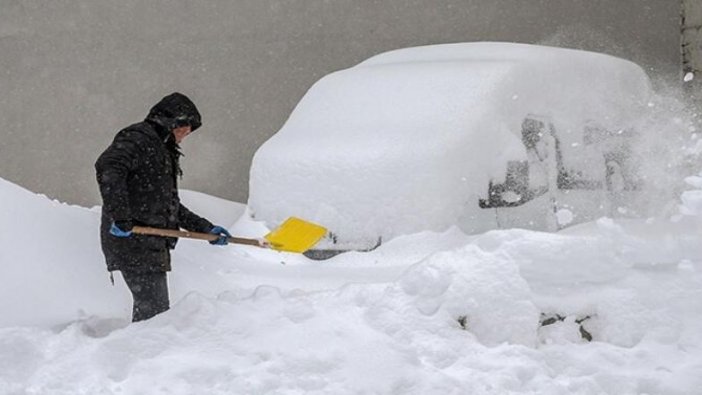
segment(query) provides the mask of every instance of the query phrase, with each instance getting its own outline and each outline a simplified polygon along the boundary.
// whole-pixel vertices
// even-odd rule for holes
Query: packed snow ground
[[[398,237],[369,253],[346,253],[326,261],[311,261],[302,256],[242,246],[215,247],[203,242],[182,240],[174,254],[174,270],[170,277],[172,310],[145,322],[128,325],[131,300],[119,275],[115,286],[110,285],[98,244],[99,208],[89,209],[58,203],[0,179],[0,320],[0,394],[653,394],[702,394],[702,177],[690,177],[690,190],[681,197],[681,214],[670,219],[616,221],[605,218],[554,234],[513,229],[468,236],[454,228],[441,233],[426,232]],[[267,229],[248,219],[243,205],[184,190],[185,204],[243,236],[261,236]],[[540,326],[540,313],[561,315],[552,325]],[[578,322],[593,336],[593,342],[584,341]]]

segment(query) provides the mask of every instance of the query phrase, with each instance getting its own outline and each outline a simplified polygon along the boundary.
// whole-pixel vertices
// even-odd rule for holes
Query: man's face
[[[188,126],[184,126],[173,129],[172,132],[175,138],[176,143],[179,144],[191,133],[191,126],[187,125]]]

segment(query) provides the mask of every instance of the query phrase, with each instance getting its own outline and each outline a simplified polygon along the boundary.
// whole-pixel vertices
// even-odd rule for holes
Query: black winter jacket
[[[118,133],[111,144],[100,156],[95,165],[98,182],[103,201],[101,231],[101,242],[108,270],[126,270],[143,272],[166,271],[171,270],[169,249],[175,248],[177,239],[133,234],[126,238],[115,237],[109,233],[110,226],[115,221],[131,220],[135,225],[174,229],[183,228],[191,231],[208,232],[213,228],[213,224],[193,213],[180,203],[177,186],[177,177],[179,172],[177,147],[172,140],[171,130],[173,118],[180,115],[196,116],[199,125],[199,114],[192,104],[193,111],[183,114],[154,111],[168,99],[172,102],[174,94],[167,97],[154,107],[145,121],[129,126]],[[189,98],[181,95],[191,105]]]

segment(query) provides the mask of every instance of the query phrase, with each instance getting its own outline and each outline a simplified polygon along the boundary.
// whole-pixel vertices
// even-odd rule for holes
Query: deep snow
[[[361,234],[383,234],[383,245],[370,252],[348,252],[324,261],[247,246],[214,246],[184,239],[173,254],[173,272],[169,275],[172,309],[146,322],[129,324],[132,300],[118,272],[113,287],[105,269],[98,238],[99,209],[64,205],[0,179],[0,385],[0,394],[615,394],[702,395],[702,175],[682,178],[699,171],[702,142],[692,120],[674,101],[662,96],[649,97],[648,81],[639,67],[626,61],[573,51],[478,44],[484,64],[469,69],[477,74],[464,76],[467,52],[446,59],[449,46],[387,53],[320,81],[323,90],[310,90],[310,101],[303,100],[286,127],[261,150],[253,164],[251,207],[191,191],[181,191],[185,205],[243,237],[261,237],[285,215],[296,215]],[[587,223],[577,206],[561,205],[552,219],[562,226],[579,223],[555,234],[524,230],[510,225],[517,211],[485,212],[510,229],[467,234],[452,224],[455,205],[465,203],[466,191],[485,184],[487,175],[501,166],[488,152],[503,149],[502,160],[517,152],[513,126],[524,118],[522,104],[532,102],[582,121],[594,112],[617,124],[617,114],[633,119],[643,132],[636,148],[646,159],[639,170],[648,187],[631,208],[612,202],[611,211],[628,218],[602,217]],[[446,152],[453,142],[464,142],[463,125],[474,121],[504,120],[495,133],[483,135],[469,147],[472,158],[462,158],[464,145]],[[327,102],[329,92],[340,86],[350,89],[334,112],[297,111]],[[503,106],[477,106],[475,112],[492,112],[488,118],[462,113],[465,106],[445,112],[452,103],[475,104],[490,96]],[[561,103],[524,94],[533,88],[552,93],[570,85],[573,97]],[[629,100],[645,105],[646,113],[609,111]],[[378,159],[377,163],[359,161],[353,145],[367,147],[367,138],[378,143],[360,159]],[[375,222],[363,225],[344,215],[356,210]],[[587,75],[616,75],[615,84],[595,83]],[[301,136],[309,132],[326,149],[312,150]],[[601,95],[607,88],[616,93],[593,105],[590,89]],[[439,124],[443,129],[435,140],[418,139]],[[331,135],[325,128],[335,115],[343,118]],[[402,127],[375,135],[377,126],[394,126],[397,119]],[[383,88],[390,96],[368,96],[368,88]],[[403,146],[394,144],[409,131],[414,132]],[[523,77],[535,69],[542,73],[534,81]],[[327,199],[346,204],[343,209],[322,203]],[[313,188],[321,179],[331,190]],[[369,87],[356,84],[371,74]],[[472,165],[465,176],[460,164]],[[480,97],[465,93],[475,87]],[[391,216],[375,215],[390,208]],[[580,141],[562,141],[576,148]],[[432,113],[452,115],[431,119]]]
[[[648,394],[685,395],[702,393],[702,242],[702,177],[690,177],[676,217],[660,219],[617,221],[605,218],[554,234],[513,229],[468,236],[454,227],[442,233],[424,232],[398,237],[367,253],[346,253],[326,261],[310,261],[302,256],[242,246],[217,247],[201,242],[182,240],[174,254],[174,272],[169,276],[173,309],[146,322],[129,325],[130,297],[120,277],[111,287],[97,243],[99,210],[60,204],[0,179],[0,315],[0,394],[588,394]],[[184,190],[185,204],[241,235],[257,237],[267,232],[263,225],[250,220],[242,205]],[[539,325],[541,313],[560,314],[564,319],[543,327]],[[587,317],[582,326],[595,338],[590,343],[582,338],[577,320]]]

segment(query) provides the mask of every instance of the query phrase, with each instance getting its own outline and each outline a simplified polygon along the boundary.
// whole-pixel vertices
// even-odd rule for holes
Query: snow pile
[[[82,314],[80,310],[107,315],[116,313],[115,306],[106,305],[103,301],[110,296],[110,290],[99,284],[108,280],[99,245],[98,225],[100,216],[95,212],[79,207],[62,204],[0,179],[0,201],[4,202],[0,215],[0,279],[0,326],[12,324],[46,324]]]
[[[519,269],[514,260],[503,258],[481,250],[476,245],[469,245],[460,249],[437,254],[411,268],[399,281],[403,291],[412,298],[413,303],[421,314],[431,317],[440,325],[448,325],[458,322],[476,336],[482,342],[488,345],[497,345],[504,342],[534,346],[536,342],[536,331],[538,324],[539,312],[530,299],[530,290],[526,282],[519,274]]]
[[[252,163],[249,204],[256,218],[273,227],[289,216],[296,215],[327,225],[341,240],[373,240],[426,230],[444,230],[464,219],[473,223],[484,222],[486,213],[476,203],[485,195],[490,178],[504,179],[506,161],[526,159],[525,149],[521,139],[521,125],[526,116],[532,114],[550,117],[558,125],[563,151],[582,143],[583,126],[594,119],[604,128],[615,130],[631,127],[644,108],[650,93],[649,80],[640,67],[630,62],[604,55],[573,50],[509,43],[463,43],[403,49],[379,55],[349,69],[330,74],[316,83],[299,103],[282,129],[258,150]]]
[[[108,316],[128,316],[131,311],[131,295],[124,287],[109,287],[110,282],[99,243],[99,231],[100,213],[99,208],[89,210],[81,207],[64,204],[33,193],[0,178],[0,200],[5,204],[0,213],[0,310],[0,327],[10,325],[53,325],[93,315]],[[191,191],[182,191],[183,201],[197,212],[210,207],[211,219],[226,226],[232,225],[243,213],[242,205]],[[202,282],[199,267],[186,267],[183,280],[175,279],[190,284]],[[202,287],[212,287],[213,279],[209,278]],[[121,281],[117,272],[115,279]]]
[[[173,309],[148,321],[129,325],[129,297],[121,278],[113,288],[107,280],[97,241],[99,211],[58,204],[0,179],[0,196],[5,203],[0,211],[0,229],[5,236],[0,241],[0,394],[151,393],[186,394],[270,393],[347,394],[375,393],[418,394],[472,393],[481,394],[693,394],[702,386],[702,315],[702,256],[699,197],[685,193],[680,216],[670,220],[598,220],[555,234],[518,230],[493,231],[469,238],[454,227],[442,233],[426,232],[395,238],[369,253],[346,253],[324,262],[306,260],[303,256],[242,246],[214,247],[202,242],[182,240],[174,254],[174,272],[169,275]],[[213,221],[224,223],[236,215],[241,217],[228,227],[235,233],[257,238],[267,230],[259,223],[252,222],[241,205],[186,191],[187,206],[211,209]],[[41,242],[24,234],[43,223]]]

